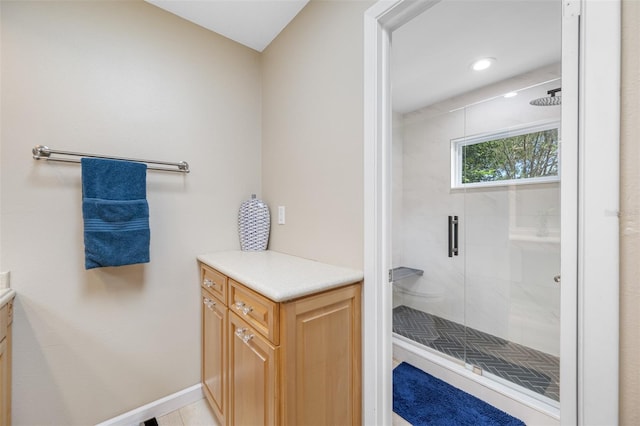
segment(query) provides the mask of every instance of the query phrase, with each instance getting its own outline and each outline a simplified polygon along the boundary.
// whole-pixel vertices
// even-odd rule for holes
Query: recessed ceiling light
[[[484,70],[490,67],[495,60],[495,58],[483,58],[474,62],[471,66],[472,70],[479,71]]]
[[[504,95],[504,98],[511,98],[516,96],[519,94],[516,92],[509,92]]]

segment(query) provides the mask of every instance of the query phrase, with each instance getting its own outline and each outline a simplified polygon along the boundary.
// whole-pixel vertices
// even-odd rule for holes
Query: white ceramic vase
[[[268,205],[261,200],[256,198],[256,194],[252,194],[251,199],[244,201],[241,205],[238,216],[239,236],[240,240],[241,250],[246,251],[261,251],[267,249],[270,229],[270,215]]]

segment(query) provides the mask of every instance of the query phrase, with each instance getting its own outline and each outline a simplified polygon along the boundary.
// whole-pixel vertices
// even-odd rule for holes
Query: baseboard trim
[[[137,425],[151,418],[162,416],[192,403],[204,398],[201,384],[197,384],[190,387],[167,396],[103,422],[96,426],[130,426]]]

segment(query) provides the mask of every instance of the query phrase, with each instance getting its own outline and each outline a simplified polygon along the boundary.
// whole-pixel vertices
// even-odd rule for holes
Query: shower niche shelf
[[[411,277],[420,276],[424,274],[423,270],[413,268],[405,267],[397,267],[389,270],[390,278],[390,282],[394,282],[400,280]]]

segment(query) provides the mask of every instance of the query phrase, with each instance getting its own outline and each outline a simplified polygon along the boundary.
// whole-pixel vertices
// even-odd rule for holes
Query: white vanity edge
[[[197,256],[198,260],[240,283],[276,302],[283,302],[318,292],[362,281],[364,277],[363,271],[328,264],[289,255],[269,250],[265,251],[241,251],[237,250],[211,253]]]
[[[8,288],[6,289],[0,289],[0,308],[2,307],[15,297],[16,293],[15,290],[11,289],[12,288]]]

